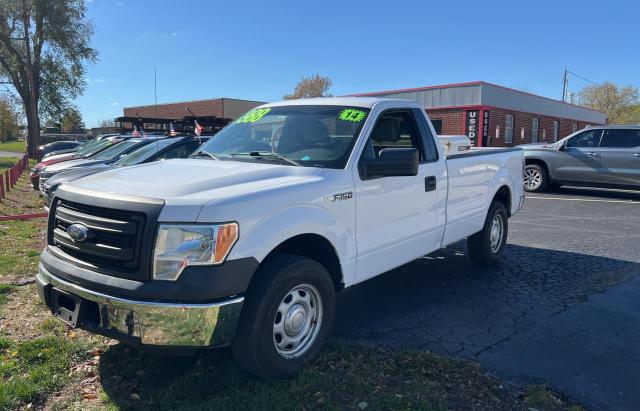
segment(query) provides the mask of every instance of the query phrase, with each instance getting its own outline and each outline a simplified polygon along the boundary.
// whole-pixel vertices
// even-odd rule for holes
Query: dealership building
[[[415,100],[426,110],[438,134],[451,135],[468,135],[474,145],[485,146],[506,147],[535,142],[553,142],[589,125],[601,125],[607,122],[607,115],[600,111],[481,81],[473,82],[356,94],[356,96],[369,96]]]

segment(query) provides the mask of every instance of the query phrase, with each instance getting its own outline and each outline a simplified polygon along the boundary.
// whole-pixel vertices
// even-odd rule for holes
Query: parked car
[[[48,245],[41,255],[36,283],[40,299],[64,322],[138,346],[192,349],[230,344],[236,360],[248,371],[262,378],[290,377],[318,356],[331,332],[336,310],[335,293],[466,238],[470,259],[481,264],[498,264],[507,239],[508,219],[523,206],[523,156],[521,148],[476,149],[447,157],[422,106],[412,101],[347,97],[295,100],[259,106],[227,126],[188,159],[177,159],[100,172],[59,186],[49,213]]]
[[[104,163],[83,167],[72,167],[48,178],[42,187],[43,201],[48,208],[57,188],[61,185],[86,176],[120,167],[125,167],[157,161],[179,158],[186,158],[190,155],[202,144],[210,138],[209,136],[201,136],[200,138],[186,137],[180,137],[161,139],[157,139],[153,144],[149,144],[138,148],[134,151],[124,156],[115,162],[111,163]]]
[[[115,137],[111,137],[96,141],[94,139],[77,151],[51,156],[44,159],[32,168],[30,174],[30,181],[32,186],[35,190],[39,190],[39,181],[41,169],[47,166],[66,161],[83,158],[88,158],[110,147],[110,146],[130,137],[131,136],[119,136]]]
[[[42,157],[40,161],[44,160],[52,156],[57,155],[71,153],[75,152],[85,147],[91,143],[95,144],[101,140],[110,137],[117,137],[119,134],[102,134],[90,140],[84,142],[79,146],[67,149],[62,149],[50,152],[46,154]]]
[[[82,142],[76,141],[56,141],[43,145],[39,146],[37,152],[37,158],[42,159],[46,155],[52,152],[64,150],[71,150],[75,149],[82,144]]]
[[[640,190],[640,125],[630,126],[615,126],[594,126],[581,130],[555,143],[523,145],[526,163],[524,181],[526,192],[541,192],[551,186],[572,185]]]
[[[132,138],[123,140],[102,151],[87,158],[79,158],[47,166],[40,170],[39,188],[42,192],[45,183],[49,178],[59,173],[72,168],[81,168],[113,163],[122,157],[142,147],[164,138],[163,136],[157,137],[145,138]]]

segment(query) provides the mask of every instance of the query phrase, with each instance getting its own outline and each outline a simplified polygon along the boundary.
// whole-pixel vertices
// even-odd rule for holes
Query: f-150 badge
[[[325,201],[330,202],[340,201],[344,200],[348,200],[352,198],[354,193],[350,192],[345,192],[343,193],[339,193],[335,194],[325,197]]]

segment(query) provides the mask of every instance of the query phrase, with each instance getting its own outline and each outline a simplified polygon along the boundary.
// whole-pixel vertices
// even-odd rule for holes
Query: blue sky
[[[94,47],[100,52],[100,61],[88,67],[86,92],[77,101],[87,126],[96,126],[101,119],[122,115],[122,107],[154,103],[154,66],[158,71],[158,103],[218,97],[227,97],[272,101],[291,91],[300,77],[319,73],[333,79],[333,95],[481,80],[560,99],[564,67],[596,82],[608,81],[640,87],[640,56],[638,20],[640,3],[635,1],[547,1],[525,2],[500,0],[492,1],[354,1],[343,0],[299,1],[113,0],[87,0],[89,18],[95,23]],[[569,91],[578,91],[588,83],[571,76]]]

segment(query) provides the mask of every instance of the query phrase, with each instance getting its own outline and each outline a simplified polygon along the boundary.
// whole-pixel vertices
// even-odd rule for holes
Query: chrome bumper
[[[107,295],[86,289],[55,276],[40,263],[36,281],[40,298],[53,312],[54,302],[51,301],[53,294],[52,289],[59,290],[81,298],[84,305],[86,301],[96,303],[99,316],[91,323],[78,322],[77,326],[118,339],[138,341],[144,345],[186,347],[209,347],[227,345],[232,341],[245,297],[236,297],[222,302],[205,304],[189,304],[135,301]]]

